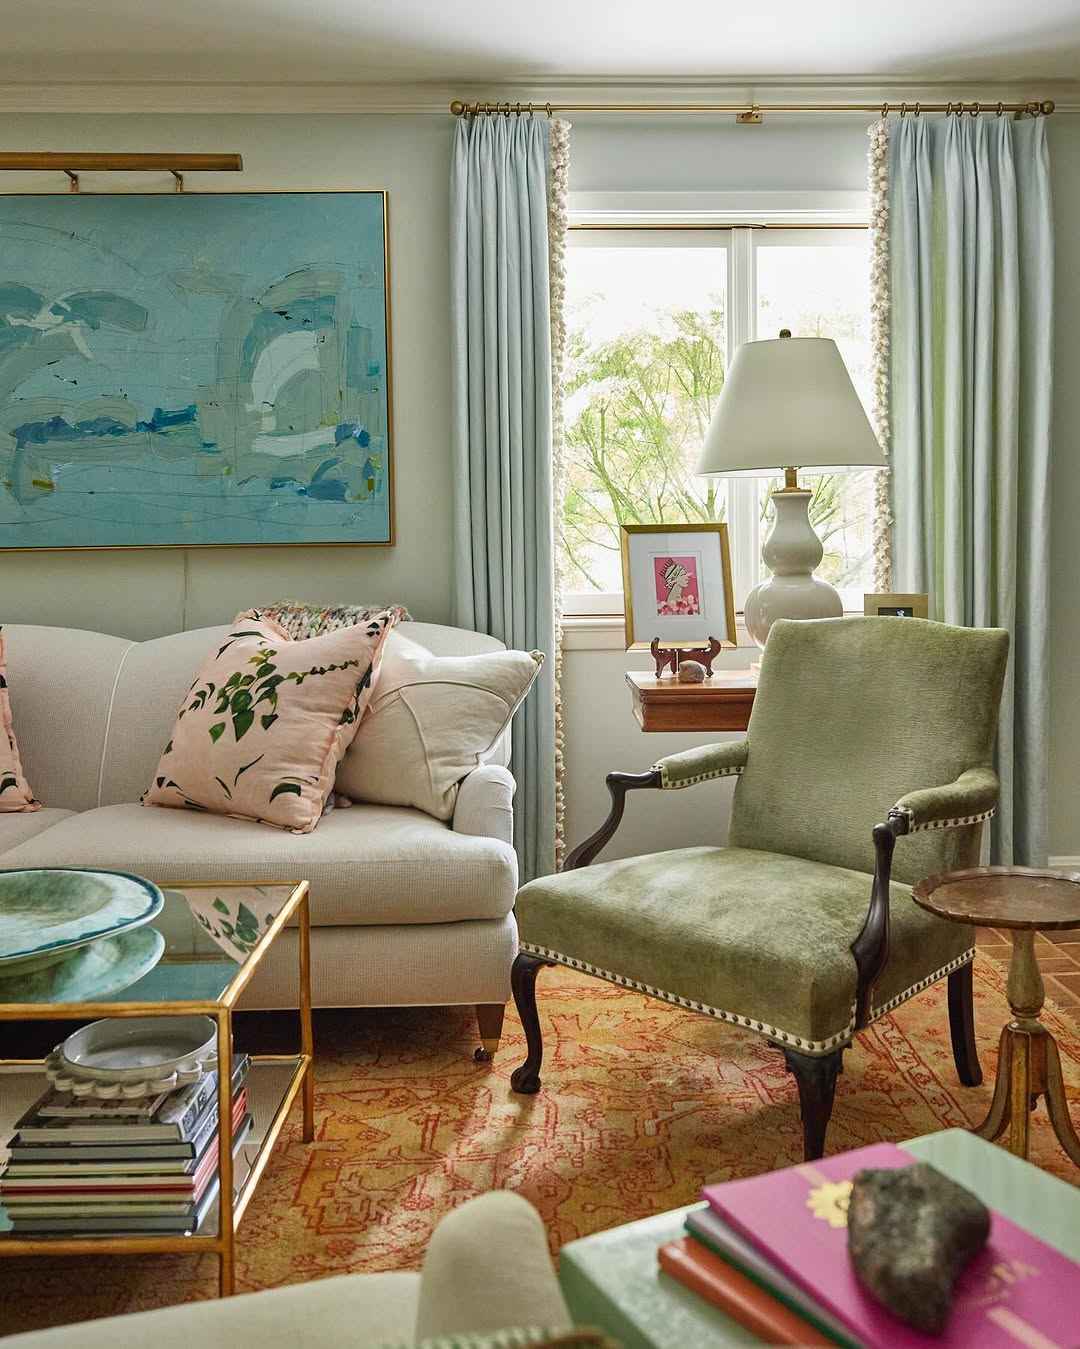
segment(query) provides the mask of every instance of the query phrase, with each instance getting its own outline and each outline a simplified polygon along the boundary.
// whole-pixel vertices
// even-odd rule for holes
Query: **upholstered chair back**
[[[793,855],[866,872],[874,869],[873,828],[905,792],[951,783],[967,769],[990,765],[1008,653],[1008,633],[1000,629],[969,629],[915,619],[853,618],[810,621],[777,621],[770,630],[748,732],[748,761],[735,790],[729,839],[731,845]],[[894,856],[893,878],[910,883],[939,870],[978,864],[981,825],[921,832],[900,840]]]

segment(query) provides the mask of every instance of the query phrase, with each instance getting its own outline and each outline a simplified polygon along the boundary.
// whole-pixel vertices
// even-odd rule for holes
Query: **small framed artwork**
[[[926,619],[928,615],[928,594],[879,593],[864,595],[864,616],[912,617]]]
[[[626,641],[628,650],[646,650],[657,637],[664,648],[701,647],[712,636],[725,645],[737,644],[727,524],[717,524],[629,525],[621,526],[621,547],[625,605]]]

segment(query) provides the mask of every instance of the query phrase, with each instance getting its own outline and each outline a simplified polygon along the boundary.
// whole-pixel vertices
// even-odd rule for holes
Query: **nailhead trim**
[[[544,947],[521,942],[522,951],[589,974],[620,986],[632,988],[669,1003],[693,1010],[723,1021],[762,1033],[771,1040],[816,1054],[823,1054],[850,1042],[854,1026],[854,1010],[847,1026],[840,1032],[823,1041],[812,1041],[781,1030],[769,1024],[664,991],[649,985],[603,969]]]
[[[954,972],[965,965],[971,963],[975,957],[975,948],[973,947],[960,956],[897,995],[881,1006],[871,1005],[871,1021],[878,1019],[911,997],[922,991],[938,980]]]
[[[653,764],[653,768],[661,772],[661,789],[679,789],[698,784],[704,781],[730,776],[741,775],[744,765],[723,768],[703,773],[678,781],[672,781],[668,779],[665,768],[662,763]]]
[[[524,952],[591,975],[620,986],[632,988],[662,1001],[704,1014],[725,1022],[762,1033],[770,1040],[814,1054],[823,1054],[851,1043],[854,1034],[855,1008],[853,1003],[851,1016],[844,1030],[821,1041],[808,1040],[759,1021],[703,1003],[690,1000],[535,944],[520,942],[520,949]],[[973,960],[976,952],[973,946],[968,951],[901,992],[881,1006],[871,1008],[871,1021],[879,1019],[911,997]]]
[[[913,812],[906,808],[904,812],[909,818],[909,833],[924,831],[934,829],[942,829],[972,825],[983,822],[993,817],[997,811],[995,806],[983,812],[940,820],[932,820],[921,823],[914,823]]]

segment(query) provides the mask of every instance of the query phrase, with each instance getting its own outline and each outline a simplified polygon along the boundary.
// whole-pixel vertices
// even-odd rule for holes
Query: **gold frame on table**
[[[895,617],[899,615],[880,612],[884,609],[897,608],[911,609],[912,613],[908,616],[924,619],[928,619],[928,595],[911,593],[872,593],[864,595],[864,616],[885,617]]]
[[[229,1296],[235,1292],[235,1234],[297,1094],[302,1094],[304,1143],[314,1138],[313,1038],[310,977],[310,931],[309,886],[307,881],[169,882],[169,890],[293,887],[291,895],[239,967],[233,979],[216,999],[164,1003],[156,1002],[0,1004],[0,1021],[93,1019],[111,1017],[207,1015],[217,1026],[219,1197],[217,1235],[108,1236],[19,1238],[0,1235],[0,1257],[170,1253],[188,1254],[213,1253],[219,1257],[219,1295]],[[293,1072],[239,1193],[233,1188],[232,1063],[231,1017],[237,1000],[274,941],[293,916],[298,923],[300,1050],[297,1055],[251,1055],[252,1063],[292,1064]],[[41,1061],[2,1059],[0,1067],[41,1067]]]
[[[718,534],[723,582],[726,633],[720,640],[727,646],[736,647],[737,639],[728,526],[723,521],[685,524],[621,524],[620,529],[620,547],[623,582],[626,649],[630,651],[644,651],[650,648],[649,641],[634,641],[633,598],[630,565],[630,536],[653,534]],[[686,649],[703,646],[716,633],[706,633],[703,627],[700,638],[681,640],[661,639],[661,646],[671,649]]]
[[[394,460],[396,441],[394,427],[391,280],[389,238],[389,190],[382,188],[258,188],[252,187],[205,190],[191,190],[185,184],[183,191],[149,192],[142,189],[101,192],[80,190],[77,196],[168,196],[172,197],[258,195],[381,195],[382,201],[384,288],[384,319],[386,335],[388,537],[384,540],[371,540],[247,542],[84,545],[55,545],[36,547],[0,545],[0,553],[98,552],[207,549],[272,548],[388,548],[396,545]],[[44,197],[77,195],[62,191],[50,192],[0,191],[0,197]]]

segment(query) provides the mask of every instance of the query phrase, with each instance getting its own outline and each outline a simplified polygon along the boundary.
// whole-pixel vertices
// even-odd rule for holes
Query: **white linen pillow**
[[[459,782],[489,754],[534,682],[543,662],[542,652],[500,651],[457,657],[438,657],[395,630],[387,639],[373,695],[354,738],[337,770],[335,790],[352,800],[415,807],[442,821],[453,816]]]

